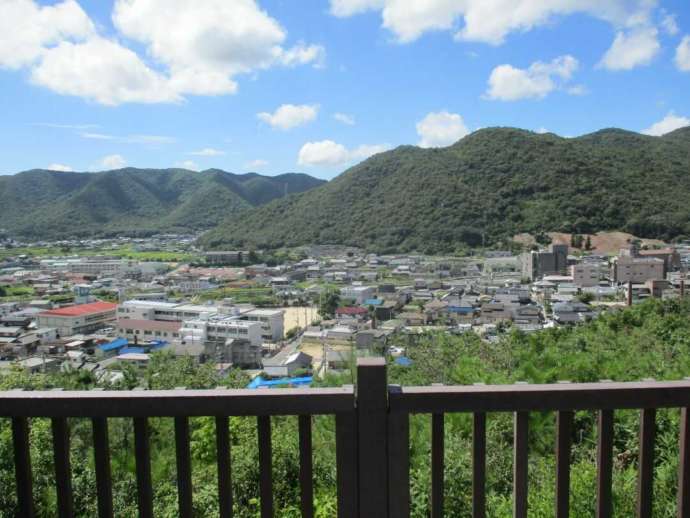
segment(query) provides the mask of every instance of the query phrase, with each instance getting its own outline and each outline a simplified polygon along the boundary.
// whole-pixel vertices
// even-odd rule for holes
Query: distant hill
[[[238,175],[215,169],[199,172],[182,169],[146,169],[127,168],[96,173],[61,172],[42,170],[33,170],[11,175],[0,176],[0,228],[15,236],[44,239],[49,238],[121,235],[144,235],[156,232],[179,232],[210,229],[226,219],[230,221],[239,214],[252,208],[288,194],[300,192],[321,185],[324,181],[302,174],[291,173],[270,177],[253,173]]]
[[[521,232],[539,233],[547,231],[589,233],[605,230],[620,230],[640,236],[665,239],[690,235],[690,128],[679,129],[663,137],[652,137],[612,128],[573,139],[510,128],[482,129],[445,148],[431,149],[404,146],[372,157],[316,189],[277,200],[243,214],[242,218],[228,221],[203,236],[200,243],[209,247],[247,247],[270,248],[308,244],[339,244],[360,246],[379,251],[401,251],[452,252],[461,247],[497,243]]]

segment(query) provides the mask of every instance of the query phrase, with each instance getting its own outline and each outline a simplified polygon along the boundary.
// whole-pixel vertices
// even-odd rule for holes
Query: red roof
[[[336,314],[352,315],[356,315],[367,314],[368,310],[364,308],[360,307],[355,307],[349,306],[351,307],[341,307],[336,309]]]
[[[50,310],[40,313],[40,316],[61,316],[70,317],[101,313],[116,310],[118,304],[100,301],[99,302],[70,306],[52,310]]]

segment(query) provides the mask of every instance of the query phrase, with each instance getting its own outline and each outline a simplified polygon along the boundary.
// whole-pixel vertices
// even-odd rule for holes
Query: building
[[[180,322],[188,320],[207,318],[218,313],[218,308],[214,306],[210,306],[190,304],[183,304],[145,300],[131,300],[121,303],[117,310],[119,321],[125,319],[172,321]]]
[[[613,259],[611,270],[611,279],[618,284],[631,282],[635,284],[642,284],[649,280],[659,279],[660,280],[665,278],[665,264],[663,260],[655,257],[644,258],[624,255]]]
[[[78,334],[87,334],[101,328],[111,324],[116,320],[117,310],[117,304],[99,301],[87,304],[77,305],[45,311],[38,314],[38,327],[45,327],[56,328],[59,336],[62,337]]]
[[[190,343],[204,344],[207,342],[224,342],[229,339],[247,339],[252,345],[260,347],[263,344],[261,323],[241,320],[233,317],[227,317],[219,316],[204,320],[195,320],[185,321],[180,331],[180,340],[183,345]]]
[[[270,359],[264,360],[263,365],[263,371],[268,375],[272,377],[291,377],[300,371],[309,370],[311,369],[313,358],[308,354],[301,352],[294,352],[286,358],[279,354]]]
[[[118,336],[125,338],[132,341],[145,341],[157,339],[162,340],[172,340],[180,338],[179,331],[183,324],[178,321],[165,321],[141,319],[129,319],[118,318],[117,329]]]
[[[209,264],[222,265],[226,265],[241,264],[245,258],[249,255],[249,251],[212,251],[204,253],[205,262]]]
[[[233,366],[245,369],[261,367],[261,346],[257,346],[247,339],[242,339],[236,338],[224,340],[222,338],[217,341],[206,341],[204,354],[217,363],[221,364],[230,362]]]
[[[284,336],[284,310],[280,309],[254,309],[242,314],[241,319],[246,321],[259,322],[261,325],[263,340],[275,342],[282,340]]]
[[[340,291],[340,295],[342,299],[353,300],[355,304],[359,305],[363,304],[365,300],[369,299],[374,297],[375,293],[375,288],[367,286],[359,286],[353,285],[343,287]]]
[[[69,260],[67,266],[67,270],[71,273],[77,273],[91,275],[95,275],[116,276],[124,274],[137,269],[137,262],[131,260],[117,259],[99,258],[95,257],[93,258],[84,258],[77,260]]]
[[[593,287],[598,285],[602,277],[602,267],[597,263],[581,263],[576,265],[572,265],[570,268],[570,274],[573,284],[579,287]]]
[[[636,253],[638,257],[647,258],[657,258],[664,261],[664,275],[681,267],[681,257],[677,250],[669,247],[670,248],[644,250],[640,250]]]
[[[568,264],[568,245],[558,244],[552,244],[547,251],[532,251],[521,255],[520,258],[522,270],[522,277],[531,280],[535,280],[541,278],[546,275],[552,275],[565,274]]]

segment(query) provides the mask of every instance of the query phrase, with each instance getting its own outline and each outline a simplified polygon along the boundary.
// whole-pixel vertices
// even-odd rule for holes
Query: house
[[[424,313],[416,312],[405,312],[398,315],[398,319],[399,319],[403,322],[405,326],[423,326],[426,322],[426,316]]]
[[[357,333],[356,340],[356,344],[358,348],[373,349],[381,349],[385,348],[390,332],[385,330],[373,329],[371,330],[362,330]]]
[[[369,313],[368,309],[363,307],[351,306],[346,306],[344,307],[340,307],[336,309],[336,316],[340,321],[340,319],[347,320],[361,320],[366,319]]]
[[[341,288],[340,293],[341,298],[348,300],[353,300],[355,304],[360,305],[366,300],[374,297],[375,293],[375,288],[368,286],[360,286],[352,285]]]
[[[552,310],[554,320],[559,323],[564,324],[577,323],[585,321],[594,316],[594,313],[590,307],[584,303],[574,302],[568,303],[557,303],[553,305]]]
[[[446,302],[439,300],[435,299],[425,304],[424,308],[424,312],[427,318],[427,322],[434,322],[448,315],[448,305]]]
[[[353,355],[351,351],[330,350],[327,354],[326,361],[327,361],[328,369],[339,370],[343,370],[348,368],[352,365],[353,359]]]
[[[295,352],[286,358],[278,355],[274,358],[263,360],[263,369],[266,374],[272,377],[293,377],[299,371],[311,369],[313,358],[308,354],[301,352]]]

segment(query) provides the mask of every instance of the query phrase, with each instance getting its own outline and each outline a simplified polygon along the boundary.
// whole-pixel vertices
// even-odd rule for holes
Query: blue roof
[[[449,312],[454,313],[468,314],[474,312],[474,308],[472,307],[450,306],[449,305],[448,310]]]
[[[254,389],[262,387],[270,387],[290,385],[310,385],[313,379],[311,376],[305,377],[287,378],[283,378],[272,380],[267,380],[260,376],[257,376],[245,387],[249,389]]]
[[[149,342],[149,343],[152,350],[157,350],[165,347],[170,344],[166,341],[162,340],[153,340]]]
[[[120,349],[128,345],[128,340],[124,338],[118,338],[108,343],[100,345],[99,348],[102,351],[106,352]]]
[[[126,347],[122,349],[121,349],[119,353],[120,355],[127,354],[135,353],[138,354],[145,353],[147,352],[145,348],[141,347]]]
[[[383,300],[382,299],[378,299],[374,298],[372,299],[366,299],[363,304],[364,305],[368,306],[370,305],[377,306],[383,304]]]

